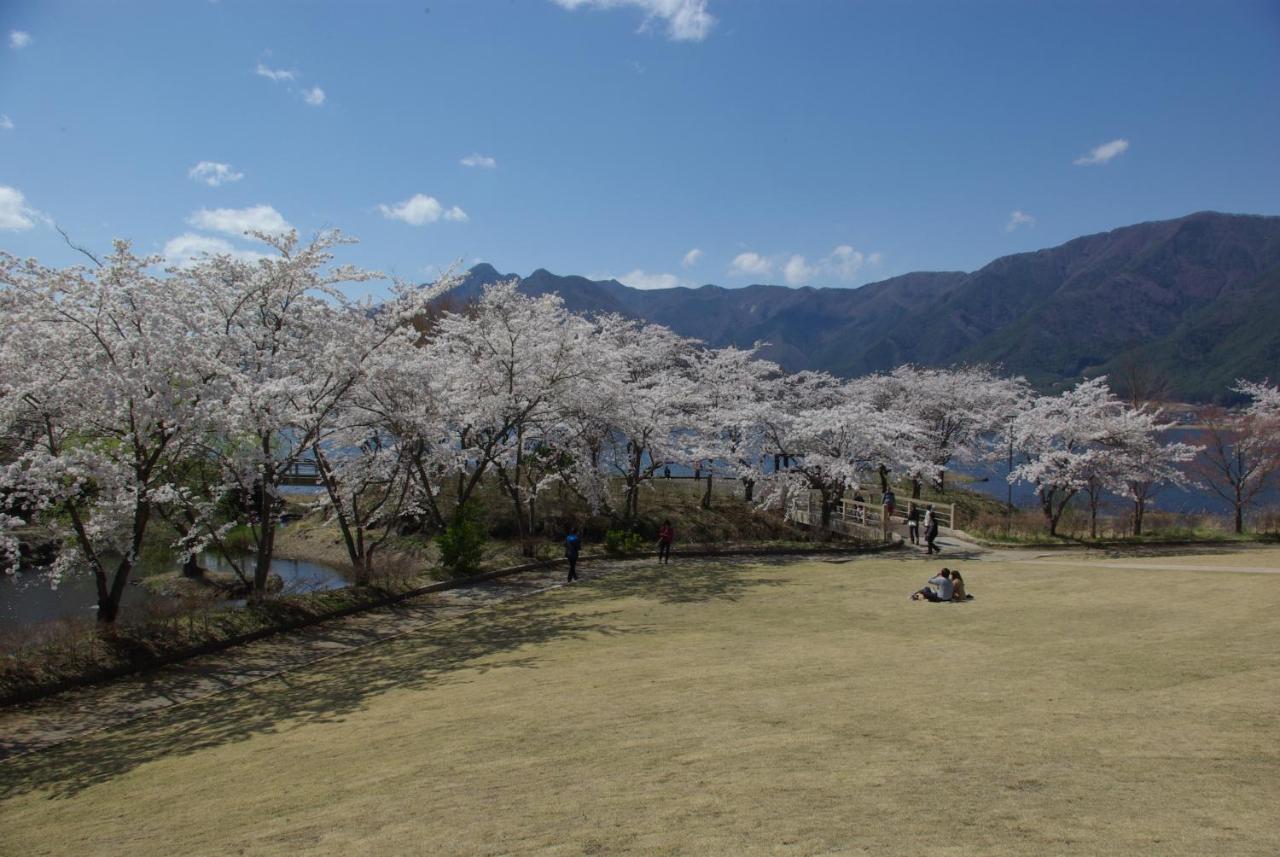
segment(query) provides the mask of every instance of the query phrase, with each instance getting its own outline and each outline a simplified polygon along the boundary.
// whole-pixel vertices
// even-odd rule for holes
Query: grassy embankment
[[[1134,561],[1124,570],[1064,554],[1054,562],[964,564],[976,601],[961,606],[911,603],[905,597],[930,568],[921,557],[899,554],[832,561],[691,562],[658,571],[646,565],[492,610],[4,764],[0,790],[4,853],[129,855],[444,854],[891,854],[1274,855],[1280,848],[1280,738],[1273,707],[1280,694],[1280,576],[1201,570],[1205,557]],[[1239,571],[1280,570],[1280,549],[1262,549],[1209,561]]]

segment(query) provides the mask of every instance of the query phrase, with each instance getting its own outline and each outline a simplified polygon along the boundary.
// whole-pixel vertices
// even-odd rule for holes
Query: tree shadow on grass
[[[670,564],[660,565],[651,560],[635,560],[622,571],[591,576],[586,591],[596,598],[607,599],[630,597],[646,598],[669,604],[685,604],[718,600],[737,601],[748,591],[756,588],[784,586],[795,581],[748,573],[753,567],[794,565],[801,557],[740,557],[677,559]]]
[[[214,696],[165,709],[142,719],[0,763],[0,800],[32,792],[44,792],[50,799],[73,797],[89,787],[110,781],[148,763],[318,723],[336,722],[364,708],[371,699],[393,690],[427,690],[469,673],[536,667],[540,653],[532,648],[512,658],[513,652],[562,639],[583,639],[591,636],[647,633],[650,629],[630,622],[623,626],[609,619],[622,611],[591,606],[595,603],[633,595],[671,603],[692,603],[720,599],[735,600],[754,587],[784,585],[790,581],[749,573],[752,566],[793,564],[797,558],[716,559],[650,569],[632,568],[594,576],[559,599],[528,598],[474,610],[440,624]],[[324,631],[336,642],[349,646],[368,633],[336,625]],[[264,661],[263,675],[273,667]]]
[[[312,724],[337,721],[365,707],[370,699],[392,690],[422,690],[441,684],[463,670],[529,668],[538,662],[536,653],[487,664],[487,659],[558,639],[579,639],[592,635],[643,632],[643,628],[620,628],[607,622],[608,612],[563,612],[547,602],[510,603],[469,614],[442,626],[377,645],[199,701],[163,710],[143,720],[73,740],[0,764],[0,800],[33,791],[44,791],[52,798],[69,798],[96,784],[107,782],[146,763]]]

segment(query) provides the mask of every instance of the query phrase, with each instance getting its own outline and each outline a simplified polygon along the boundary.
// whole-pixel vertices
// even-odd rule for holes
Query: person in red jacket
[[[669,520],[664,520],[658,532],[658,542],[659,562],[669,564],[671,547],[675,537],[674,528]]]

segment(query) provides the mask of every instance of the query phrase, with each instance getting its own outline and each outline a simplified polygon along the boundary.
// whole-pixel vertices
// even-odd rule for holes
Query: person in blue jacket
[[[565,553],[568,563],[568,573],[567,582],[572,582],[578,579],[576,568],[581,545],[581,540],[576,529],[571,527],[565,541]]]

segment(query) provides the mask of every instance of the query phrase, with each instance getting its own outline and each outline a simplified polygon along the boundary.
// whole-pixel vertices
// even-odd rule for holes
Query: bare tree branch
[[[67,232],[61,227],[55,224],[55,228],[63,238],[69,247],[85,255],[99,267],[103,267],[102,263],[98,258],[85,248],[74,243],[70,238]]]

